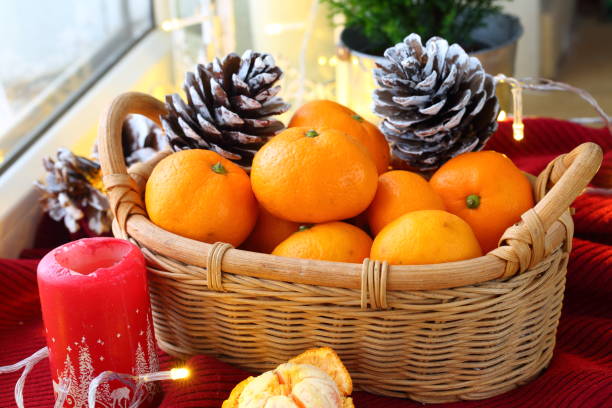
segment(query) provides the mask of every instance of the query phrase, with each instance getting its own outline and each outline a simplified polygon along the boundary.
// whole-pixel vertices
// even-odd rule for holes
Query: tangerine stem
[[[466,204],[468,208],[472,209],[476,209],[479,207],[480,203],[480,196],[479,196],[475,194],[471,194],[466,197]]]
[[[305,136],[308,137],[313,138],[318,136],[319,135],[313,128],[305,133]]]
[[[225,167],[220,163],[222,162],[218,162],[212,166],[211,165],[211,169],[216,173],[219,174],[227,174],[228,172]]]

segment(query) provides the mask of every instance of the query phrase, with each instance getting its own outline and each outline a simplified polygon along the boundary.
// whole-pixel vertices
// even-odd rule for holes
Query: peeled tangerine
[[[287,363],[281,364],[274,370],[266,372],[257,377],[249,377],[235,387],[230,396],[223,404],[222,408],[355,408],[349,395],[352,391],[352,381],[348,372],[337,355],[332,349],[325,347],[318,349],[312,349],[291,360]]]

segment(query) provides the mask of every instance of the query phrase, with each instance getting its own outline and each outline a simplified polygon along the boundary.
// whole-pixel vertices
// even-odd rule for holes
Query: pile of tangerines
[[[519,220],[522,213],[533,206],[532,190],[528,179],[505,155],[492,151],[465,153],[450,160],[437,170],[429,181],[414,172],[389,169],[389,147],[384,137],[375,126],[347,108],[334,102],[322,100],[307,103],[297,110],[286,129],[271,139],[255,155],[250,174],[211,150],[188,150],[171,154],[156,166],[147,183],[145,198],[148,215],[155,224],[178,235],[210,243],[221,241],[249,250],[282,256],[359,263],[366,257],[395,264],[428,264],[455,261],[477,257],[495,248],[504,230]]]

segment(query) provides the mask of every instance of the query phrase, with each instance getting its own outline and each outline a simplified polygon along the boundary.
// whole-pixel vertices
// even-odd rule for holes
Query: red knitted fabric
[[[585,194],[575,201],[576,236],[568,269],[567,286],[554,356],[548,369],[534,381],[505,394],[486,400],[438,405],[442,407],[480,407],[485,408],[536,407],[612,407],[612,245],[612,196]],[[0,365],[8,365],[28,356],[45,345],[39,307],[35,275],[36,260],[0,260]],[[506,153],[523,169],[532,173],[540,171],[551,159],[585,141],[595,141],[605,149],[607,161],[612,159],[612,138],[605,130],[595,130],[561,121],[546,119],[526,120],[526,139],[519,143],[512,139],[509,123],[502,123],[499,130],[489,143],[488,148]],[[161,407],[219,407],[234,386],[249,374],[209,356],[197,356],[187,362],[195,374],[186,382],[164,383],[165,391]],[[48,364],[44,360],[32,371],[26,383],[25,399],[27,408],[53,407],[53,398]],[[354,398],[357,407],[420,407],[420,404],[406,400],[386,398],[356,391]],[[14,407],[13,388],[19,373],[0,376],[0,407]],[[163,367],[171,367],[175,362],[162,352],[161,360]],[[27,252],[29,258],[40,256],[41,250]],[[49,239],[38,241],[43,245],[47,242],[59,243]]]

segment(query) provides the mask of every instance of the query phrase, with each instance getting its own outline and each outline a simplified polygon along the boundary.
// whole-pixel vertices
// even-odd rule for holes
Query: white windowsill
[[[43,179],[42,157],[53,155],[59,147],[72,146],[93,124],[97,124],[101,113],[106,105],[118,94],[132,89],[137,82],[150,67],[169,54],[170,48],[170,40],[168,35],[159,30],[154,30],[141,41],[108,72],[0,177],[0,257],[16,257],[21,250],[31,245],[40,216],[40,208],[37,202],[39,195],[33,187],[34,180]]]

